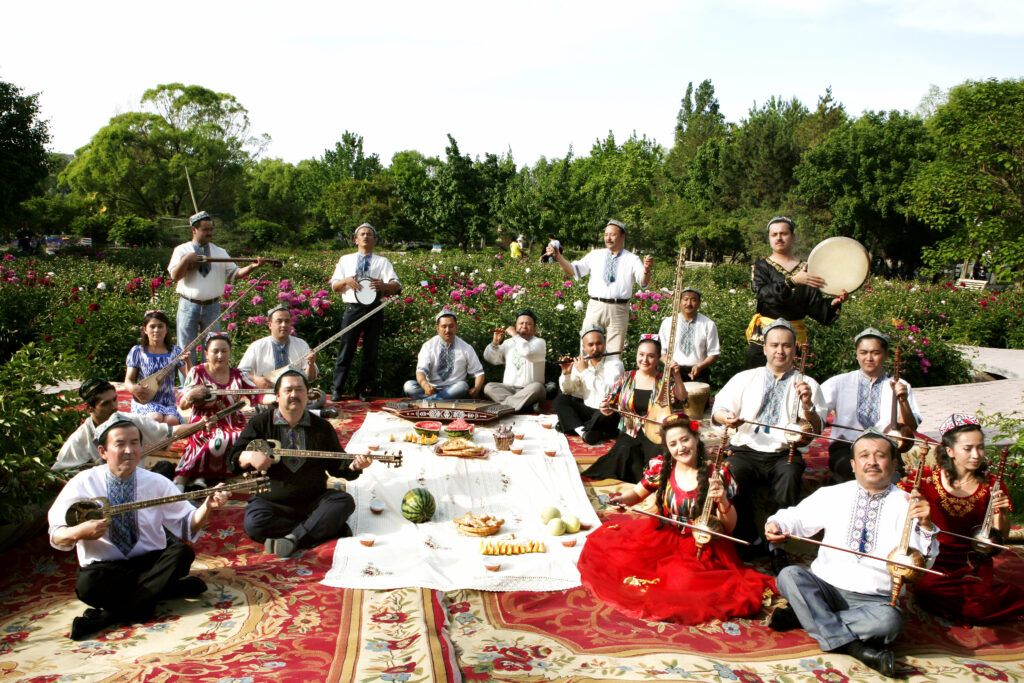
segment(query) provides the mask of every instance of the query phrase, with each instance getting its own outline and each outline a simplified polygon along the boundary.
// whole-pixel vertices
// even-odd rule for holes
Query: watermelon
[[[424,488],[414,488],[407,492],[402,500],[401,512],[406,519],[414,523],[422,523],[430,521],[434,514],[436,509],[436,501],[430,492]]]
[[[437,435],[442,427],[441,423],[436,421],[420,421],[413,425],[417,434],[425,436]]]
[[[471,436],[473,430],[473,426],[465,420],[460,418],[448,424],[445,428],[446,435],[453,438],[458,437],[467,438]]]

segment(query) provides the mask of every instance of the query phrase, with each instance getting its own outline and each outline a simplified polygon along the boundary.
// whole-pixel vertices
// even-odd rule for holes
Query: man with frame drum
[[[378,295],[388,296],[398,294],[401,290],[401,285],[393,266],[388,259],[373,253],[378,237],[375,228],[368,223],[363,223],[356,230],[353,237],[358,251],[341,256],[331,277],[331,290],[342,294],[342,301],[347,305],[341,326],[346,327],[367,313],[378,303]],[[336,361],[332,387],[332,399],[338,401],[342,395],[351,363],[361,335],[363,339],[363,354],[361,368],[353,391],[360,401],[367,402],[377,375],[377,362],[380,334],[383,322],[383,312],[378,312],[354,327],[342,337]]]

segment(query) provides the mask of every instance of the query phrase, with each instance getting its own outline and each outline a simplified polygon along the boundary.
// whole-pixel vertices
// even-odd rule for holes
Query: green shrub
[[[40,346],[30,343],[22,348],[7,362],[0,366],[0,431],[7,435],[0,447],[0,523],[22,521],[33,505],[46,505],[59,489],[60,479],[50,469],[62,444],[83,419],[83,413],[67,409],[78,402],[65,394],[40,392],[41,387],[53,386],[74,376],[73,367],[50,346]]]
[[[136,216],[121,216],[114,220],[107,237],[118,244],[131,247],[146,246],[151,246],[159,243],[160,238],[155,225],[151,222]]]

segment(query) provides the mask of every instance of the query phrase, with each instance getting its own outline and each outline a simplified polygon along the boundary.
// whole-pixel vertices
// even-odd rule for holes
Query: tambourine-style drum
[[[820,242],[811,252],[808,258],[808,273],[823,278],[826,283],[819,288],[825,294],[837,296],[844,292],[853,293],[865,283],[870,271],[869,255],[865,247],[855,240],[847,237],[831,237]]]
[[[688,395],[687,400],[684,406],[684,411],[691,420],[700,420],[702,419],[710,397],[710,387],[707,383],[688,381],[683,383]]]
[[[357,281],[360,286],[359,290],[355,291],[355,296],[358,303],[366,305],[373,305],[377,300],[378,296],[378,292],[372,288],[372,280],[368,278],[364,278]]]

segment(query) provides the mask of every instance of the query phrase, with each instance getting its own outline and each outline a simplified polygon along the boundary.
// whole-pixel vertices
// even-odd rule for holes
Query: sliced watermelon
[[[464,419],[460,418],[448,424],[447,429],[449,431],[463,431],[471,429],[471,425]]]
[[[441,423],[436,421],[421,421],[414,424],[414,427],[418,429],[422,429],[430,431],[439,431],[441,428]]]

